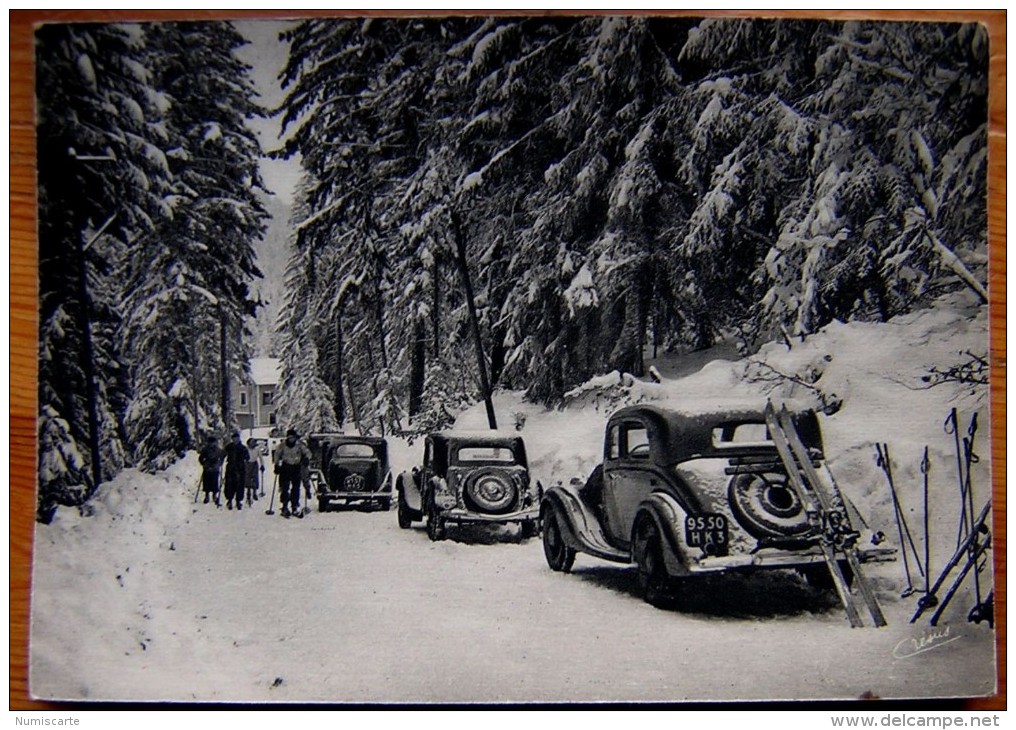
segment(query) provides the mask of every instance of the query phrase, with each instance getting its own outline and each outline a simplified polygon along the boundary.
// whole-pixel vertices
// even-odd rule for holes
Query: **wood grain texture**
[[[37,302],[38,296],[35,187],[34,90],[32,33],[35,22],[60,22],[242,18],[281,18],[344,14],[339,12],[217,11],[68,11],[10,10],[9,15],[11,80],[10,87],[10,327],[11,367],[10,386],[10,709],[64,709],[95,706],[32,701],[28,691],[28,641],[32,540],[34,527],[36,459],[35,448],[37,374]],[[1006,162],[1006,12],[1000,11],[772,11],[754,14],[737,11],[674,11],[669,15],[709,16],[819,17],[839,19],[866,18],[890,20],[978,21],[987,27],[990,39],[989,178],[991,417],[994,511],[994,548],[999,686],[996,696],[955,704],[972,709],[1004,709],[1006,705],[1006,532],[1005,528],[1006,358]],[[471,11],[417,11],[415,15],[467,14]],[[535,14],[531,11],[500,11],[511,14]],[[399,12],[369,11],[377,15],[393,15]]]

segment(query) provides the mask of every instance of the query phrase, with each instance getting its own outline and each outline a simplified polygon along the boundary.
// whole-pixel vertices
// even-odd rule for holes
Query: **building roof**
[[[277,385],[281,377],[281,367],[280,360],[276,358],[255,358],[250,361],[251,373],[251,379],[255,385]]]

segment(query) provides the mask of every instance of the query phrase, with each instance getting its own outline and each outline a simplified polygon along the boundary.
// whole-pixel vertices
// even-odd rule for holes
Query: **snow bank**
[[[933,367],[945,371],[966,359],[965,352],[988,353],[987,309],[964,293],[944,298],[932,308],[896,318],[887,323],[835,322],[803,341],[768,343],[753,357],[732,360],[729,346],[720,346],[713,361],[696,352],[699,370],[653,384],[616,372],[597,377],[568,393],[566,406],[557,411],[526,402],[520,393],[500,392],[495,395],[495,409],[501,421],[525,420],[522,429],[534,474],[546,484],[586,476],[601,459],[605,421],[615,409],[635,403],[653,403],[683,411],[713,411],[718,407],[763,406],[767,399],[829,411],[821,417],[827,460],[840,488],[850,496],[874,528],[893,536],[898,534],[887,479],[875,460],[875,445],[885,443],[889,448],[898,496],[919,549],[923,548],[923,477],[919,465],[926,445],[932,467],[929,475],[932,569],[934,573],[955,550],[960,508],[954,436],[944,430],[944,421],[956,407],[963,436],[975,412],[981,427],[975,438],[975,450],[982,457],[972,472],[976,511],[990,498],[987,387],[944,382],[931,388],[923,379]],[[481,428],[487,423],[482,403],[461,415],[455,427]],[[668,360],[655,364],[664,374],[682,373],[683,367]]]

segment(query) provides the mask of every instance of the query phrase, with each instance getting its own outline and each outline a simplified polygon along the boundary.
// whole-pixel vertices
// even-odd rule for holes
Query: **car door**
[[[618,547],[628,547],[634,517],[639,505],[651,492],[656,484],[652,469],[650,435],[646,423],[633,419],[612,423],[608,430],[605,453],[603,506],[608,536]]]

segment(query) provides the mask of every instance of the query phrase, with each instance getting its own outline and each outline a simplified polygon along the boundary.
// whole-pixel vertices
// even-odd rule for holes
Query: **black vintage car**
[[[374,504],[385,510],[390,509],[392,501],[392,477],[388,456],[387,442],[383,438],[348,435],[337,433],[318,433],[308,436],[308,444],[311,454],[311,461],[308,475],[317,498],[319,511],[324,512],[337,505],[344,504]]]
[[[535,536],[539,531],[539,507],[542,489],[539,482],[533,483],[530,477],[524,443],[521,437],[486,432],[473,434],[448,432],[428,435],[425,440],[423,464],[399,475],[396,483],[399,527],[409,528],[414,520],[426,520],[428,536],[433,540],[444,540],[448,523],[519,523],[524,537]]]
[[[863,535],[851,525],[860,522],[855,509],[839,491],[823,464],[822,441],[818,419],[810,409],[786,414],[786,427],[793,432],[811,464],[799,468],[820,485],[827,499],[821,505],[803,485],[797,466],[787,468],[772,434],[764,409],[734,409],[688,414],[651,406],[632,406],[617,411],[607,422],[603,458],[586,481],[551,487],[543,498],[541,513],[545,554],[549,566],[556,571],[570,571],[577,551],[618,563],[637,563],[640,587],[647,602],[668,606],[675,598],[676,579],[702,573],[765,568],[795,568],[816,585],[831,587],[829,560],[836,559],[847,584],[853,580],[847,552],[861,561],[891,559],[896,550],[886,547],[857,548],[866,541],[878,543],[881,536]]]

